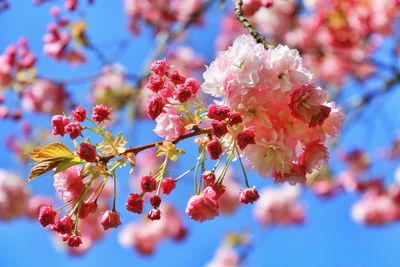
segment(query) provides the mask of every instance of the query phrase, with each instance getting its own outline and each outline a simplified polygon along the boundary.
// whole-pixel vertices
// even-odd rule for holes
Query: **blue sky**
[[[398,240],[400,239],[400,224],[395,224],[383,227],[369,227],[357,224],[350,218],[350,208],[358,196],[343,194],[331,200],[320,200],[307,191],[301,199],[306,203],[308,218],[304,226],[294,227],[279,227],[272,229],[261,229],[251,217],[251,206],[242,207],[235,216],[222,216],[210,222],[198,223],[186,219],[190,233],[185,242],[177,243],[169,241],[163,242],[152,257],[144,257],[132,250],[126,250],[120,247],[117,241],[118,230],[113,230],[83,257],[72,257],[65,253],[54,248],[50,233],[40,227],[38,223],[22,219],[9,223],[0,223],[0,267],[29,266],[111,266],[117,264],[121,266],[203,266],[211,258],[226,232],[251,228],[257,245],[249,257],[246,266],[297,267],[362,267],[383,267],[400,266],[400,259],[397,255]],[[12,8],[0,15],[0,51],[23,35],[29,38],[31,49],[38,55],[38,65],[39,73],[48,77],[63,79],[96,73],[101,65],[99,61],[88,52],[89,64],[72,68],[65,63],[58,64],[42,54],[42,38],[47,24],[51,19],[47,12],[51,5],[33,6],[30,1],[12,1]],[[122,1],[97,0],[94,6],[84,9],[89,25],[88,37],[104,51],[113,51],[120,39],[129,36],[126,19],[123,13]],[[373,155],[380,146],[388,144],[395,135],[395,130],[382,124],[388,121],[384,116],[398,113],[397,101],[399,94],[395,92],[373,105],[387,111],[378,113],[375,120],[363,119],[343,137],[343,149],[358,147],[365,149]],[[214,53],[213,44],[218,28],[218,20],[222,12],[214,5],[207,18],[206,28],[191,30],[187,40],[210,61]],[[128,48],[117,60],[131,72],[140,73],[141,63],[152,48],[152,32],[146,28],[141,37],[130,37],[131,42]],[[146,133],[153,128],[152,123],[136,124],[129,132],[129,140],[143,143],[157,139]],[[188,197],[192,193],[190,184],[181,186],[171,199],[182,214]],[[45,176],[39,178],[29,185],[32,191],[54,196],[51,179]],[[0,168],[19,170],[21,175],[26,175],[17,163],[6,151],[2,142],[0,148],[3,152],[0,162]],[[78,103],[82,103],[82,94],[87,94],[90,84],[82,83],[67,88]],[[395,164],[382,163],[374,166],[373,173],[383,175],[391,181]],[[27,117],[36,127],[49,128],[49,118],[41,115]],[[10,133],[17,131],[15,124],[7,121],[0,121],[1,132],[0,140]],[[249,178],[258,185],[269,183],[252,173]],[[123,213],[122,221],[128,222],[139,218]],[[121,188],[127,180],[126,174],[120,173]],[[121,208],[125,197],[121,196],[118,201]],[[398,119],[393,118],[393,126],[398,126]],[[186,142],[181,145],[189,149],[190,143]],[[193,153],[188,152],[187,158],[194,157]],[[53,1],[60,4],[64,1]]]

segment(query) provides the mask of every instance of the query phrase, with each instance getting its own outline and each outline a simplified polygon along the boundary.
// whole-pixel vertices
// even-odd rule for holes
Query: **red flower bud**
[[[69,123],[69,124],[65,126],[65,133],[67,133],[69,134],[71,139],[75,139],[79,136],[81,135],[81,131],[82,129],[80,125],[81,124],[75,123]]]
[[[168,178],[164,178],[161,185],[161,188],[164,194],[168,195],[169,194],[175,189],[176,185],[176,181],[171,177],[166,177]]]
[[[164,79],[158,76],[150,76],[148,80],[147,86],[146,87],[152,91],[156,93],[163,89],[164,87]]]
[[[147,216],[147,218],[153,221],[156,220],[160,220],[161,216],[161,213],[159,209],[155,208],[154,208],[150,210]]]
[[[217,105],[213,104],[208,107],[208,117],[211,119],[219,120],[223,120],[227,118],[230,111],[228,107]]]
[[[151,196],[150,201],[151,205],[156,209],[159,208],[159,207],[161,203],[161,198],[157,195],[156,195],[152,197]]]
[[[107,106],[101,104],[99,105],[94,106],[92,112],[92,118],[94,122],[100,123],[108,119],[110,114],[111,114],[110,108]]]
[[[126,203],[125,206],[127,210],[132,212],[140,214],[143,210],[144,202],[142,198],[137,194],[130,194]]]
[[[71,247],[79,247],[82,242],[81,237],[77,235],[72,235],[68,238],[67,243],[67,245]]]
[[[211,141],[207,143],[206,147],[209,155],[212,160],[215,160],[219,158],[219,157],[222,152],[222,148],[220,143],[219,142],[219,141],[214,139],[214,140]]]
[[[240,149],[243,150],[247,145],[251,144],[255,144],[255,137],[254,128],[252,127],[250,127],[248,128],[237,135],[237,143]]]
[[[151,192],[155,190],[157,185],[157,183],[154,177],[149,175],[147,176],[142,176],[141,179],[141,187],[144,193],[145,192]]]
[[[247,188],[240,192],[239,201],[240,203],[249,204],[247,203],[252,203],[258,200],[260,196],[259,195],[258,191],[254,188],[256,187],[251,187],[253,188]]]
[[[177,91],[175,91],[174,95],[175,99],[179,101],[180,103],[184,103],[188,101],[192,96],[192,92],[190,88],[186,86],[184,85],[186,84],[183,84],[178,87]]]
[[[226,126],[225,122],[216,120],[214,120],[211,122],[212,130],[212,134],[218,137],[222,137],[224,135],[228,132],[228,130]]]
[[[65,126],[69,124],[70,121],[69,118],[62,115],[54,115],[51,122],[52,124],[52,134],[55,135],[59,135],[64,136],[65,132]]]
[[[200,87],[200,85],[198,81],[194,78],[190,77],[185,80],[184,85],[190,89],[193,95],[196,95]]]
[[[163,98],[159,96],[150,96],[147,101],[146,112],[149,117],[154,120],[161,114],[165,105],[165,102]]]
[[[168,71],[170,67],[168,61],[164,58],[165,59],[155,61],[155,62],[151,64],[151,69],[156,75],[160,76],[164,76]]]
[[[48,226],[46,225],[54,224],[57,212],[52,210],[53,209],[49,206],[42,206],[41,208],[40,206],[39,216],[39,220],[40,224],[44,227]]]
[[[120,224],[121,226],[120,215],[119,213],[115,211],[111,211],[107,210],[103,215],[101,219],[101,225],[103,226],[104,230],[108,230],[110,228],[117,228]]]
[[[88,143],[81,143],[80,146],[79,150],[77,152],[78,156],[82,159],[87,161],[88,162],[97,162],[97,160],[96,147]]]
[[[77,107],[72,113],[72,116],[75,121],[78,122],[83,122],[86,118],[86,110],[81,106]]]
[[[169,75],[169,77],[172,83],[176,84],[174,85],[179,85],[185,82],[186,78],[180,74],[177,70],[172,71]]]
[[[71,233],[74,227],[74,223],[72,219],[67,215],[66,215],[52,225],[51,229],[61,234]]]
[[[238,112],[229,112],[228,115],[229,124],[232,125],[238,124],[243,122],[243,120],[241,114]]]

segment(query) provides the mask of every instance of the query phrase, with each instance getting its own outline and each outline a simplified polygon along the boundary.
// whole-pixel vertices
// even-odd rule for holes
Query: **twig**
[[[243,10],[243,1],[241,0],[236,0],[235,3],[235,10],[236,16],[238,20],[243,26],[253,37],[257,42],[264,45],[266,49],[273,48],[273,45],[268,42],[255,28],[245,16],[244,17]]]
[[[100,162],[102,162],[106,164],[112,159],[116,157],[125,155],[129,153],[137,154],[142,151],[158,146],[156,145],[160,145],[165,141],[160,141],[152,143],[135,147],[131,147],[127,149],[122,153],[120,153],[117,155],[112,155],[101,157],[100,158]],[[211,132],[211,128],[202,128],[194,127],[192,131],[192,132],[183,135],[176,138],[172,140],[169,140],[171,143],[176,144],[183,140],[196,136],[204,134],[210,134]]]

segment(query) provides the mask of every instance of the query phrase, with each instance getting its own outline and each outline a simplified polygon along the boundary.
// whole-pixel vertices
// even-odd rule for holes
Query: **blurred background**
[[[399,1],[316,0],[310,1],[273,0],[250,6],[246,12],[257,28],[274,43],[283,43],[299,50],[306,66],[312,70],[321,84],[346,115],[341,135],[330,143],[330,160],[320,173],[315,174],[304,187],[296,189],[293,200],[301,206],[302,214],[298,220],[262,225],[254,216],[256,205],[239,206],[211,221],[201,223],[190,220],[184,213],[187,201],[192,192],[191,180],[183,181],[167,199],[178,211],[187,230],[187,236],[178,242],[168,238],[159,242],[151,255],[144,255],[134,248],[120,243],[124,224],[139,222],[141,217],[123,210],[127,195],[134,190],[134,178],[125,171],[118,171],[118,205],[123,225],[119,228],[110,230],[84,253],[72,253],[59,243],[50,231],[41,227],[37,222],[22,214],[11,220],[0,220],[0,267],[51,265],[62,266],[110,266],[114,264],[125,266],[205,266],[212,261],[217,250],[228,243],[241,258],[241,266],[400,266],[400,260],[396,255],[400,231],[398,216],[385,216],[396,203],[395,195],[400,179],[397,169],[400,151],[398,135],[399,123],[400,75],[399,62]],[[236,36],[244,32],[233,16],[233,3],[216,1],[142,1],[157,2],[165,9],[176,7],[178,16],[171,18],[155,8],[142,7],[134,0],[118,1],[96,0],[92,2],[80,0],[75,11],[69,11],[63,6],[70,1],[11,1],[6,9],[6,1],[0,1],[0,39],[0,54],[24,36],[29,42],[29,50],[37,57],[34,67],[19,77],[12,77],[19,82],[10,85],[3,82],[0,130],[1,169],[14,173],[25,180],[32,163],[22,155],[33,146],[55,140],[49,133],[51,115],[69,111],[76,105],[82,105],[90,110],[93,103],[110,102],[115,112],[113,132],[123,131],[129,141],[129,145],[137,145],[160,140],[152,131],[156,124],[143,118],[143,105],[127,102],[133,91],[141,86],[139,79],[146,71],[149,61],[165,56],[187,75],[202,79],[201,74],[220,50],[225,50]],[[73,38],[65,45],[68,56],[60,56],[43,36],[50,32],[48,24],[59,19],[70,20],[59,30],[69,32]],[[44,175],[25,186],[31,195],[50,196],[59,207],[50,175]],[[195,164],[198,151],[193,151],[191,140],[179,145],[186,150],[185,158],[168,171],[174,178]],[[260,178],[255,172],[249,172],[250,182],[259,188],[270,187],[283,188],[269,179]],[[40,92],[51,99],[43,102],[35,98],[35,81],[51,81],[52,85],[36,84],[38,88],[51,87]],[[369,192],[377,187],[392,203],[368,196],[369,203],[362,202]],[[232,180],[240,181],[240,169],[232,168]],[[373,215],[354,211],[357,204],[362,211],[371,207]],[[115,66],[110,75],[104,66]],[[60,15],[55,16],[54,5],[60,8]],[[8,196],[0,190],[0,202]],[[0,173],[6,181],[12,175]],[[191,20],[199,6],[202,11]],[[34,83],[30,77],[30,71],[35,72]],[[62,86],[62,94],[58,90],[54,84]],[[24,201],[16,196],[15,201]]]

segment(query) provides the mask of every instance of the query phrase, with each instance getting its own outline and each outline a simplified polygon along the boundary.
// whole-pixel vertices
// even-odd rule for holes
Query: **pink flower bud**
[[[192,93],[192,95],[196,95],[200,87],[200,85],[198,81],[194,78],[190,77],[185,80],[184,85],[190,89]]]
[[[168,71],[170,67],[168,61],[164,58],[165,59],[155,61],[151,66],[151,70],[157,75],[160,76],[164,76]]]
[[[142,176],[141,179],[141,187],[144,193],[145,192],[151,192],[155,190],[157,185],[157,183],[154,177],[149,175],[147,176]]]
[[[247,188],[240,192],[239,201],[240,203],[249,204],[247,203],[252,203],[256,201],[260,198],[258,191],[254,188],[256,187],[251,187],[253,188]]]
[[[176,185],[176,184],[175,180],[171,177],[166,177],[168,178],[164,178],[161,185],[161,188],[164,194],[168,195],[175,189]]]
[[[211,119],[219,120],[223,120],[227,118],[230,111],[228,107],[217,105],[213,104],[208,107],[208,117]]]
[[[144,202],[142,198],[137,194],[130,194],[126,203],[125,206],[127,210],[136,213],[141,214],[143,210]]]
[[[169,77],[172,83],[176,84],[174,85],[179,85],[185,82],[186,78],[180,74],[177,70],[172,71],[169,75]]]
[[[92,112],[92,118],[94,122],[100,123],[104,121],[105,120],[109,119],[109,116],[111,112],[109,107],[101,104],[99,105],[94,106]]]
[[[76,9],[78,2],[78,0],[66,0],[64,6],[65,9],[69,11],[74,11]]]
[[[52,134],[55,135],[59,135],[64,136],[65,132],[65,126],[69,124],[70,121],[68,117],[61,115],[54,115],[51,122],[52,124]]]
[[[218,204],[216,200],[211,197],[207,194],[202,194],[204,195],[195,195],[190,198],[187,204],[187,206],[185,212],[191,219],[202,222],[206,220],[210,220],[214,218],[219,215],[218,206]]]
[[[110,228],[117,228],[120,224],[121,226],[120,215],[119,213],[115,211],[111,211],[107,210],[103,215],[101,219],[101,225],[103,226],[104,230],[108,230]]]
[[[150,96],[147,101],[146,112],[149,117],[154,120],[163,112],[163,109],[165,105],[165,102],[163,98],[159,96]]]
[[[72,116],[76,123],[77,122],[83,122],[86,118],[86,111],[84,107],[80,106],[76,108],[75,109],[72,113]]]
[[[80,125],[81,124],[75,123],[69,123],[69,124],[65,126],[65,133],[67,133],[69,134],[71,139],[76,139],[79,135],[80,137],[82,129]]]
[[[50,206],[43,206],[40,208],[39,215],[39,220],[40,224],[44,227],[48,226],[46,225],[54,224],[57,212],[53,210]]]
[[[251,144],[255,144],[255,139],[254,128],[252,127],[250,127],[248,128],[237,135],[237,143],[240,149],[243,150],[247,145]]]
[[[202,175],[202,178],[210,185],[214,185],[216,177],[215,176],[214,172],[209,171],[205,171]]]
[[[156,93],[157,93],[163,89],[164,87],[164,79],[162,77],[156,76],[150,76],[148,80],[148,83],[146,87],[152,91]]]
[[[78,156],[82,159],[87,161],[88,162],[97,162],[97,160],[96,147],[88,143],[81,143],[80,146],[79,150],[77,152]]]
[[[219,142],[219,141],[214,139],[214,140],[211,141],[207,143],[206,147],[209,155],[212,160],[215,160],[219,158],[219,157],[222,152],[222,148],[220,143]]]

